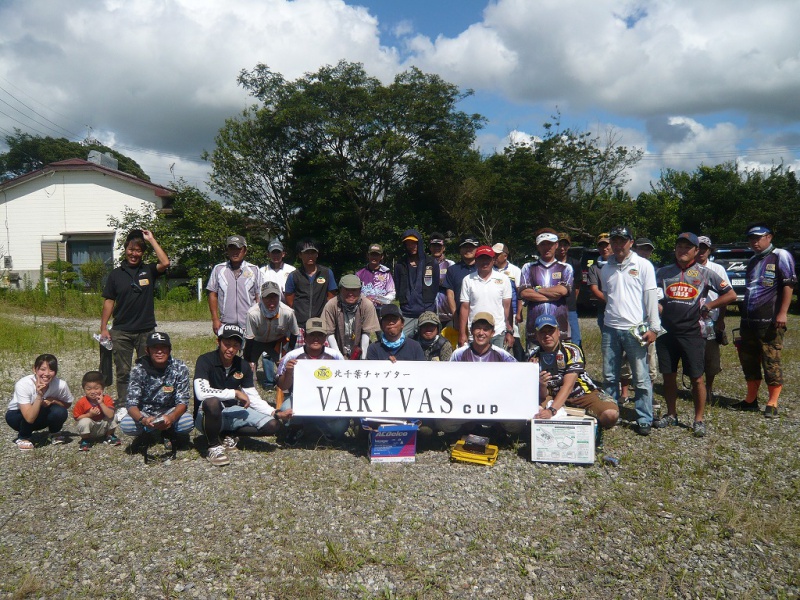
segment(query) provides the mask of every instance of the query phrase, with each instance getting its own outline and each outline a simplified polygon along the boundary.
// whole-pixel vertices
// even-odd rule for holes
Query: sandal
[[[20,450],[32,450],[34,447],[33,443],[29,440],[23,439],[16,439],[15,442]]]

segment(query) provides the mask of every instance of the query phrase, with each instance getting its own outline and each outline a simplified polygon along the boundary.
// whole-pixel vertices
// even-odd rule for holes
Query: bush
[[[192,300],[192,293],[186,286],[181,286],[170,289],[167,294],[167,300],[174,302],[187,302]]]
[[[108,267],[102,260],[93,258],[81,265],[80,270],[81,276],[88,290],[94,292],[100,292],[101,290],[103,279],[108,272]]]

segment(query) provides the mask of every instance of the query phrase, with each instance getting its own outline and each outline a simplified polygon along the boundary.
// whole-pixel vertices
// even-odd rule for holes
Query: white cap
[[[538,235],[536,239],[536,243],[537,245],[545,241],[556,243],[558,242],[558,236],[553,233],[543,233]]]

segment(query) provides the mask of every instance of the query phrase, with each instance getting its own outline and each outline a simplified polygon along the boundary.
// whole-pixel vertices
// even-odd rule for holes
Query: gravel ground
[[[215,468],[202,458],[204,443],[199,437],[172,462],[144,464],[141,455],[100,444],[87,453],[77,452],[77,437],[64,446],[43,445],[26,454],[17,450],[7,427],[0,445],[0,529],[0,595],[16,598],[653,598],[797,598],[800,594],[799,437],[797,392],[790,383],[784,395],[780,419],[768,421],[758,414],[738,414],[722,407],[709,410],[710,435],[698,441],[685,426],[656,432],[647,439],[622,426],[606,434],[606,452],[620,458],[620,467],[531,464],[528,439],[504,445],[494,467],[450,463],[441,437],[421,440],[416,464],[369,464],[364,439],[351,438],[336,448],[308,438],[299,448],[283,448],[273,439],[245,441],[226,468]],[[732,402],[743,387],[740,371],[729,367],[717,381],[724,400]],[[208,335],[206,322],[161,325],[174,338]],[[63,372],[79,372],[97,353],[88,351],[60,358]],[[678,410],[688,421],[691,403],[681,399]],[[796,381],[797,364],[787,366],[787,382]],[[68,321],[62,325],[86,328],[87,323]],[[733,360],[731,346],[725,348],[726,364]],[[787,335],[787,351],[799,342]],[[581,320],[585,331],[591,329],[592,319]]]

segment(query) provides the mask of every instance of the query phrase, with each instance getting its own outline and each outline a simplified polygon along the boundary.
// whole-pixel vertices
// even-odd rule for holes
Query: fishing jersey
[[[576,345],[569,342],[561,342],[553,352],[546,352],[539,346],[532,356],[538,358],[540,370],[551,373],[551,378],[547,384],[549,393],[554,397],[562,389],[564,376],[569,373],[575,373],[579,375],[567,398],[579,398],[598,389],[596,385],[585,371],[585,362],[581,349]]]
[[[562,262],[554,261],[547,266],[539,260],[524,265],[521,272],[518,290],[521,295],[524,290],[529,288],[534,289],[545,287],[552,287],[560,284],[566,286],[568,293],[556,300],[543,302],[531,301],[525,301],[528,310],[526,324],[526,336],[531,340],[535,334],[535,320],[541,315],[546,314],[554,316],[558,323],[562,336],[569,337],[570,333],[567,301],[567,297],[573,290],[573,283],[574,273],[571,265]]]
[[[779,296],[785,286],[795,287],[797,283],[794,260],[790,253],[781,249],[774,248],[769,252],[763,255],[756,255],[749,260],[746,271],[746,278],[747,286],[745,292],[741,320],[743,325],[754,327],[767,328],[773,321],[779,306]]]
[[[661,320],[666,331],[675,335],[700,335],[700,310],[709,292],[713,290],[719,295],[725,294],[731,288],[729,283],[714,271],[695,262],[683,268],[676,263],[662,267],[656,272],[659,300],[662,307]]]
[[[495,346],[490,345],[488,350],[482,354],[477,354],[472,348],[471,344],[459,348],[454,351],[450,359],[451,362],[517,362],[513,356],[504,350]]]

